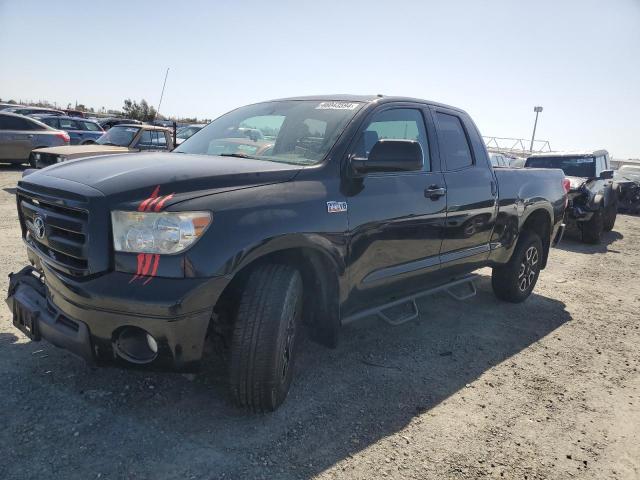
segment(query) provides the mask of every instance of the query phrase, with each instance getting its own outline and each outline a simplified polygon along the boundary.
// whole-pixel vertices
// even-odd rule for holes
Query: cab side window
[[[428,142],[424,120],[422,114],[419,109],[401,108],[397,108],[383,111],[375,114],[366,129],[362,132],[356,145],[355,156],[362,158],[367,158],[371,150],[377,141],[382,139],[411,140],[417,141],[421,145],[423,154],[424,164],[423,171],[431,171],[431,166]]]
[[[604,156],[599,156],[597,157],[596,158],[596,173],[595,171],[596,176],[599,176],[602,171],[607,169],[606,166],[606,161]]]
[[[147,130],[143,131],[137,144],[138,148],[147,148],[147,149],[152,147],[152,137],[151,132],[150,130]]]
[[[473,159],[467,137],[459,117],[437,111],[436,116],[438,124],[439,142],[442,157],[445,161],[446,169],[450,171],[463,169],[473,165]]]

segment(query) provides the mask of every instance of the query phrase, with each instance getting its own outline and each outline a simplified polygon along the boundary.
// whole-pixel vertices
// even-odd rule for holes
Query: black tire
[[[536,285],[543,257],[542,241],[537,234],[529,231],[522,231],[518,242],[509,262],[502,266],[493,268],[492,275],[492,287],[495,295],[500,299],[514,303],[520,303],[528,298]]]
[[[296,340],[302,311],[303,286],[301,277],[297,270],[289,266],[274,264],[267,264],[255,268],[249,275],[240,296],[231,343],[230,374],[231,393],[236,403],[255,412],[273,411],[284,401],[289,390],[293,376]]]
[[[27,165],[31,168],[37,168],[36,161],[33,153],[30,153],[28,163],[27,161]]]
[[[582,238],[583,242],[591,244],[600,244],[602,234],[604,230],[604,210],[601,206],[596,212],[594,212],[590,220],[582,223]]]
[[[607,232],[611,231],[614,227],[617,216],[618,206],[618,202],[617,195],[613,191],[613,197],[610,202],[608,208],[607,206],[603,226],[603,231]]]
[[[83,141],[82,145],[91,145],[96,144],[96,142],[92,140],[88,140],[84,142]]]

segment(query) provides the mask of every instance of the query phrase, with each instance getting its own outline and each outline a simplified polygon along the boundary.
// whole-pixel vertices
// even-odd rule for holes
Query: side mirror
[[[614,175],[614,171],[612,170],[603,170],[600,174],[600,179],[608,180],[609,179],[613,179]]]
[[[351,163],[352,167],[356,173],[381,172],[414,171],[418,171],[422,169],[423,165],[423,154],[421,146],[417,141],[409,140],[401,140],[391,139],[389,140],[380,140],[375,143],[370,152],[368,158],[361,158],[355,157],[351,159]]]

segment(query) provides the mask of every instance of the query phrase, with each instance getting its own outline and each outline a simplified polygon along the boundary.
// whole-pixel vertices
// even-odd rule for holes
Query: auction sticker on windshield
[[[344,102],[321,102],[315,109],[328,110],[353,110],[357,108],[359,104],[358,103]]]

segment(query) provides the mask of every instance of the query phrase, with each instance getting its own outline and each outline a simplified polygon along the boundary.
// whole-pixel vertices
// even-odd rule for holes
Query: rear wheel
[[[249,275],[241,294],[231,342],[230,383],[232,394],[237,404],[256,412],[273,411],[283,402],[287,395],[293,376],[296,342],[302,310],[303,287],[301,277],[297,270],[287,265],[267,264],[255,268]]]
[[[596,212],[594,212],[590,220],[581,224],[582,230],[582,238],[585,243],[594,244],[600,243],[601,237],[604,230],[604,210],[601,206]]]
[[[608,207],[606,208],[606,212],[604,220],[603,229],[606,233],[613,229],[617,217],[618,203],[617,195],[614,193],[613,197],[610,202]]]
[[[492,287],[495,295],[503,300],[515,303],[520,303],[529,297],[534,288],[538,278],[542,262],[543,249],[540,237],[535,232],[523,231],[520,235],[518,242],[510,260],[506,265],[492,268]]]

